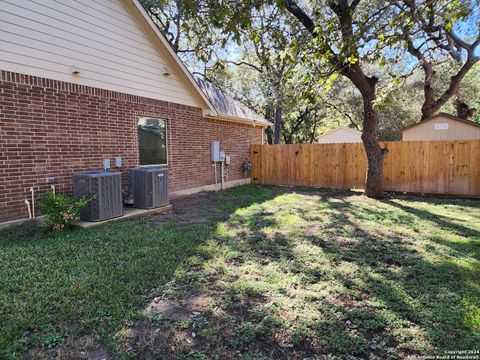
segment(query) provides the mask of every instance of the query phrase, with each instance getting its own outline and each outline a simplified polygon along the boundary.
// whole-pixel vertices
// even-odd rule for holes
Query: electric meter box
[[[211,144],[211,161],[214,162],[220,162],[220,146],[219,141],[212,141]]]

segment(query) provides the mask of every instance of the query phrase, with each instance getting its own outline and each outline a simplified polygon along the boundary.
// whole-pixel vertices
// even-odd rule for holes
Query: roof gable
[[[199,86],[188,69],[178,56],[173,50],[168,42],[138,0],[121,0],[126,3],[127,7],[138,17],[140,21],[143,21],[145,26],[147,26],[153,33],[158,41],[158,44],[163,53],[170,57],[174,65],[180,72],[189,85],[191,85],[196,93],[204,102],[208,109],[208,111],[204,111],[205,114],[216,115],[216,111],[215,108],[206,95]]]
[[[24,0],[2,2],[0,9],[0,23],[4,31],[0,37],[0,68],[6,71],[66,82],[201,108],[205,112],[214,114],[215,110],[193,79],[191,75],[172,50],[137,0],[89,0],[75,1]]]
[[[318,136],[317,139],[321,138],[328,135],[332,134],[339,131],[346,131],[352,133],[352,134],[361,136],[362,134],[362,132],[355,129],[352,129],[348,127],[344,126],[340,126],[327,132]]]
[[[181,60],[171,47],[168,42],[142,6],[138,0],[122,0],[129,4],[133,12],[135,8],[146,23],[159,41],[161,46],[172,58],[187,80],[192,86],[208,107],[208,110],[204,111],[204,115],[218,117],[230,121],[236,121],[257,124],[265,126],[272,124],[254,112],[254,111],[222,92],[211,84],[198,78],[194,78]]]
[[[7,2],[0,7],[0,23],[9,29],[3,32],[0,38],[0,68],[6,71],[66,82],[101,89],[191,106],[203,109],[203,116],[218,117],[218,108],[221,120],[263,125],[271,124],[254,112],[207,83],[202,86],[198,84],[138,0],[90,0],[74,1],[67,4],[63,1],[53,2],[49,0],[24,0],[20,2]]]
[[[441,117],[444,117],[454,121],[460,122],[464,124],[476,127],[480,127],[480,124],[476,122],[470,120],[466,120],[452,115],[447,113],[438,113],[424,120],[402,129],[402,133],[407,130],[409,130],[421,125],[423,125],[429,122],[437,119]]]

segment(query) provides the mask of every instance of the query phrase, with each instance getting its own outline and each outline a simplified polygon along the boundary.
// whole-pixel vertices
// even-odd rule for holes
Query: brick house
[[[198,84],[175,54],[137,0],[82,0],[76,1],[25,0],[17,2],[0,2],[0,223],[27,217],[25,200],[30,198],[33,187],[36,201],[53,183],[60,192],[71,192],[71,175],[75,172],[102,169],[102,160],[122,156],[124,169],[145,165],[168,164],[170,190],[173,195],[209,189],[216,183],[210,156],[210,141],[219,139],[221,147],[231,158],[227,186],[245,181],[241,166],[249,155],[249,145],[263,143],[263,131],[268,122],[204,83]],[[158,143],[144,140],[158,135]],[[150,134],[138,136],[141,131]]]

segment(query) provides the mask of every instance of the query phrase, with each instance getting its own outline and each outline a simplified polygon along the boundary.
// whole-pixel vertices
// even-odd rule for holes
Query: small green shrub
[[[42,341],[42,345],[46,348],[50,349],[57,346],[63,342],[64,341],[64,337],[62,335],[58,334],[47,334]]]
[[[39,204],[40,209],[46,216],[42,224],[43,227],[49,230],[60,231],[70,226],[80,218],[80,213],[87,205],[92,198],[88,198],[76,199],[71,196],[55,193],[50,189],[42,198]]]
[[[291,336],[291,341],[294,346],[298,346],[300,345],[308,339],[311,335],[311,333],[309,329],[305,326],[300,326],[300,327],[294,330]]]
[[[230,344],[234,349],[239,349],[249,344],[257,337],[258,333],[256,328],[253,324],[249,322],[245,322],[238,327],[232,332],[232,336],[230,340]]]
[[[177,329],[186,330],[193,326],[193,321],[189,319],[183,319],[176,323],[175,325]]]
[[[207,317],[202,316],[198,316],[193,319],[193,327],[199,329],[205,328],[209,323],[209,321]]]
[[[236,359],[241,360],[270,360],[270,358],[258,353],[254,354],[245,354],[241,355]]]
[[[194,350],[187,353],[181,354],[180,355],[178,358],[178,360],[207,360],[208,358],[206,355],[198,351]]]

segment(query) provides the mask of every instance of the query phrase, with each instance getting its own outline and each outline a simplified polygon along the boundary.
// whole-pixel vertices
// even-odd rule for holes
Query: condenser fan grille
[[[122,180],[120,172],[93,172],[89,173],[79,173],[73,175],[73,190],[75,198],[92,197],[86,208],[81,214],[81,219],[88,221],[99,221],[121,216],[123,208],[122,203]]]

